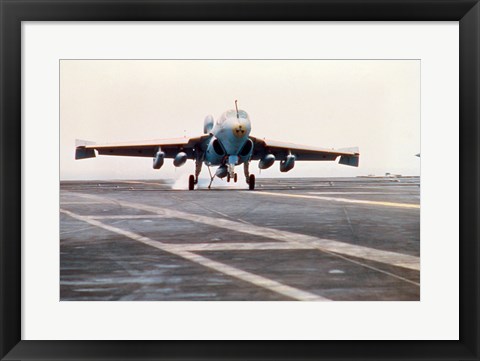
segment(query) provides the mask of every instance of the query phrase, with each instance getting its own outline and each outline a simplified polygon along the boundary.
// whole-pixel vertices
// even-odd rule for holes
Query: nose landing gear
[[[233,178],[234,183],[236,183],[238,178],[237,177],[237,173],[234,173]],[[227,174],[227,182],[231,182],[230,181],[232,177],[231,178],[230,174]]]
[[[202,161],[199,158],[196,163],[195,175],[189,175],[188,188],[190,190],[194,190],[195,186],[198,182],[198,176],[201,170]],[[249,185],[249,190],[255,190],[255,175],[249,173],[249,162],[244,162],[244,172],[246,179],[247,184]],[[227,182],[230,182],[231,178],[235,184],[238,180],[238,175],[232,169],[232,173],[228,172],[226,176],[227,176]],[[210,182],[207,189],[210,189],[216,174],[212,174],[211,170],[209,165],[208,169],[210,176]],[[225,174],[220,177],[225,177]]]

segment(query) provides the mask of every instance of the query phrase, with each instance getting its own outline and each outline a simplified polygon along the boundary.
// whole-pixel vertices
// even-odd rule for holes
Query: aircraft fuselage
[[[249,160],[253,150],[253,144],[249,137],[251,130],[251,123],[248,114],[242,110],[229,110],[222,114],[213,125],[210,132],[212,136],[209,141],[205,155],[204,161],[207,166],[225,166],[226,174],[220,169],[219,176],[230,174],[233,177],[233,167]]]

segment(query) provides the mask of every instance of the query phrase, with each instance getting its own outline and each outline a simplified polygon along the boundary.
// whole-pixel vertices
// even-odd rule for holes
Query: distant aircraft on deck
[[[198,177],[201,171],[203,162],[207,165],[210,175],[210,188],[214,178],[224,178],[237,182],[237,174],[234,167],[243,163],[246,180],[250,190],[255,189],[255,176],[249,172],[249,165],[252,160],[259,160],[259,169],[266,169],[272,166],[276,160],[280,160],[280,172],[288,172],[293,168],[296,161],[333,161],[340,157],[339,164],[358,167],[359,163],[359,147],[338,149],[328,149],[262,139],[250,136],[251,124],[248,114],[243,110],[239,110],[235,100],[235,109],[224,112],[215,122],[213,117],[209,114],[204,121],[204,135],[193,138],[181,138],[110,144],[97,144],[87,141],[77,140],[75,159],[92,158],[96,156],[95,150],[101,155],[153,157],[153,169],[160,169],[164,163],[164,158],[173,158],[173,166],[179,167],[185,164],[188,159],[193,159],[195,163],[195,175],[189,175],[189,190],[193,190],[198,181]],[[218,166],[212,177],[210,166]]]

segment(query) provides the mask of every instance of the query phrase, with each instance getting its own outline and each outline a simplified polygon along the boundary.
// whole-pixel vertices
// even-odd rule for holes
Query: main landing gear
[[[198,183],[198,178],[202,168],[202,162],[201,158],[198,158],[198,156],[195,162],[195,177],[194,175],[190,175],[189,178],[189,190],[194,190],[194,186]]]
[[[253,174],[249,174],[249,162],[245,162],[244,165],[244,172],[246,179],[246,181],[249,186],[249,190],[254,190],[255,188],[255,175]]]
[[[189,190],[194,190],[195,180],[195,179],[194,175],[190,175],[189,178]]]
[[[251,174],[249,177],[248,182],[247,182],[249,186],[249,190],[254,190],[255,186],[255,175]]]

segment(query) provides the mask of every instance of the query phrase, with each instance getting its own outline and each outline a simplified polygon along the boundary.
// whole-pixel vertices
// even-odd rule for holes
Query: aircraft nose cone
[[[233,133],[235,137],[240,138],[244,136],[245,136],[247,130],[245,126],[241,124],[236,124],[233,128]]]

